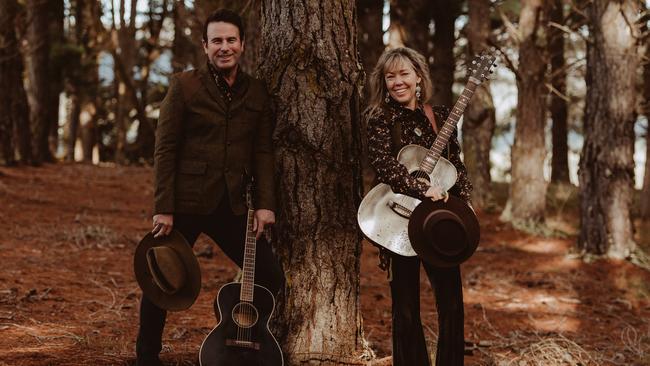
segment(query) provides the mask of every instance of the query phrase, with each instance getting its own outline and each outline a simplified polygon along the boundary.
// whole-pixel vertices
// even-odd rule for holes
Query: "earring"
[[[385,102],[388,103],[390,102],[390,95],[388,91],[387,91],[385,95]]]
[[[421,94],[421,88],[419,84],[417,84],[415,89],[416,93],[415,94],[418,101],[420,100]]]

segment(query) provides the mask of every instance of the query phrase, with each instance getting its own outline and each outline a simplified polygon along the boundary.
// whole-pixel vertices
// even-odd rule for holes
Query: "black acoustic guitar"
[[[219,322],[202,343],[199,354],[200,366],[284,366],[283,356],[279,345],[269,329],[268,324],[275,307],[275,300],[273,294],[265,287],[254,284],[256,241],[253,225],[254,212],[252,202],[252,183],[247,190],[248,215],[241,283],[237,282],[228,283],[221,288],[215,301],[215,309]]]

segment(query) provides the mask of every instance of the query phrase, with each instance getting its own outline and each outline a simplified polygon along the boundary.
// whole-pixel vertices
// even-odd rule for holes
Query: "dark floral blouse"
[[[401,148],[409,144],[416,144],[428,148],[432,147],[436,135],[421,105],[413,111],[402,106],[395,101],[391,99],[390,103],[384,105],[368,119],[368,141],[370,162],[377,174],[378,182],[389,184],[394,192],[408,195],[424,200],[424,195],[429,187],[426,183],[419,181],[410,175],[405,166],[399,163],[396,157]],[[469,203],[472,185],[468,178],[466,168],[460,158],[460,146],[457,139],[457,133],[455,129],[449,141],[441,156],[446,158],[456,167],[458,174],[457,182],[449,191],[449,193],[460,198]],[[442,106],[432,107],[439,128],[449,115],[450,108]],[[401,136],[398,145],[392,140]],[[400,129],[401,133],[395,134],[395,128]]]

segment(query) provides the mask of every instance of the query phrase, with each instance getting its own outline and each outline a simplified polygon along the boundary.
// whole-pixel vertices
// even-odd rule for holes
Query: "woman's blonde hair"
[[[402,62],[406,62],[411,65],[420,79],[420,103],[424,103],[428,102],[432,95],[432,84],[430,76],[428,64],[424,56],[418,52],[410,48],[404,47],[400,47],[388,50],[381,55],[369,78],[370,97],[366,113],[370,116],[375,114],[385,102],[387,90],[384,76],[386,72],[392,70]]]

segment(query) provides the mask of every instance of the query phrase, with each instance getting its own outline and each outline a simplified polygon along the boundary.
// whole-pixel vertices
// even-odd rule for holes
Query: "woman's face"
[[[384,78],[388,92],[392,98],[402,105],[411,109],[415,109],[417,101],[416,96],[416,87],[421,79],[416,73],[410,62],[402,61],[398,61],[395,65],[384,73]]]

